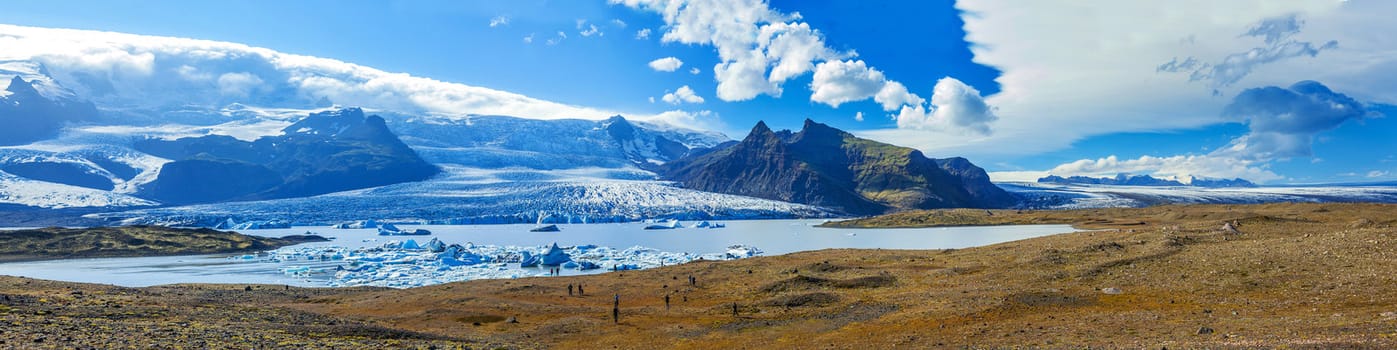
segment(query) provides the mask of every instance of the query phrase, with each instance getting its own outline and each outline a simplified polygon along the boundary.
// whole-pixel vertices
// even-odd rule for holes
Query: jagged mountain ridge
[[[760,121],[744,140],[724,148],[678,160],[662,167],[664,176],[689,188],[705,191],[743,195],[835,208],[853,214],[877,214],[896,210],[959,207],[993,208],[1013,206],[1017,199],[989,182],[984,170],[963,159],[934,160],[926,157],[918,150],[871,141],[807,119],[801,132],[773,131]]]

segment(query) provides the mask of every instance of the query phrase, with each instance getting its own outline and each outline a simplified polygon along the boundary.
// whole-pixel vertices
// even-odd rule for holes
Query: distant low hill
[[[274,249],[279,247],[307,242],[327,241],[324,237],[313,235],[296,235],[279,238],[260,237],[209,229],[184,229],[154,226],[124,226],[118,227],[68,228],[53,227],[47,228],[0,231],[0,262],[13,261],[76,258],[188,255],[249,252]]]
[[[1128,186],[1185,186],[1219,188],[1228,187],[1257,187],[1254,183],[1240,178],[1232,179],[1213,179],[1194,177],[1189,177],[1182,181],[1156,178],[1148,175],[1140,175],[1130,176],[1126,174],[1119,174],[1114,177],[1103,177],[1099,178],[1080,176],[1063,177],[1054,175],[1050,175],[1036,180],[1040,183],[1075,184],[1113,185]]]
[[[860,138],[827,125],[806,120],[800,132],[773,131],[760,121],[741,142],[722,145],[716,150],[702,152],[665,164],[661,170],[665,177],[691,189],[741,195],[828,207],[854,214],[875,214],[910,209],[965,207],[976,208],[1000,208],[1016,205],[1017,198],[991,183],[984,170],[962,158],[933,159],[924,156],[920,151]]]

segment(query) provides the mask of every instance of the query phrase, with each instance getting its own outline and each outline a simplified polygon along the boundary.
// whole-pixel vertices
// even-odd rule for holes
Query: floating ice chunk
[[[541,262],[542,260],[526,251],[522,252],[522,256],[520,262],[520,268],[533,267],[537,267]]]
[[[433,238],[424,246],[427,250],[438,253],[446,251],[446,245],[437,238]]]
[[[552,266],[556,266],[568,261],[571,260],[570,255],[565,252],[554,242],[541,257],[540,262],[541,265]]]

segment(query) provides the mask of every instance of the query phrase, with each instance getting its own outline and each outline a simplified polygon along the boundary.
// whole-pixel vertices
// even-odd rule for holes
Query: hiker
[[[735,301],[732,305],[733,315],[734,317],[738,317],[739,313],[738,306],[736,302]]]
[[[667,294],[664,296],[665,308],[666,306],[666,311],[670,310],[670,296],[671,295]]]
[[[567,286],[568,290],[568,294],[569,296],[573,296],[574,295],[573,292],[574,287],[571,283]]]
[[[578,292],[578,295],[585,295],[585,293],[583,289],[583,285],[582,284],[578,284],[577,288]]]
[[[615,323],[619,323],[619,294],[615,294],[614,296],[613,317],[613,322]]]
[[[694,276],[690,275],[688,277],[690,285],[693,286],[697,285],[696,284],[696,279]]]

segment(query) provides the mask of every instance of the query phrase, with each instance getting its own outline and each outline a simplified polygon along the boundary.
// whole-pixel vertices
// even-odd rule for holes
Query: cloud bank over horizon
[[[903,143],[934,154],[953,154],[987,158],[1003,158],[1071,149],[1076,142],[1095,136],[1123,133],[1154,133],[1187,130],[1232,123],[1246,125],[1251,132],[1226,144],[1199,144],[1217,150],[1200,154],[1131,154],[1129,159],[1109,150],[1099,155],[1032,171],[1007,171],[1000,174],[1022,180],[1034,174],[1075,175],[1107,175],[1121,172],[1167,176],[1240,177],[1259,182],[1287,180],[1270,167],[1275,162],[1310,157],[1312,141],[1346,120],[1359,120],[1361,115],[1322,110],[1306,101],[1333,102],[1351,109],[1359,104],[1391,104],[1397,100],[1397,91],[1385,77],[1397,76],[1397,38],[1372,34],[1397,29],[1397,24],[1377,14],[1397,12],[1397,3],[1376,1],[1185,1],[1178,3],[1095,1],[1070,5],[992,0],[957,1],[976,62],[1001,70],[999,93],[985,98],[998,119],[993,135],[952,135],[930,139],[900,130],[871,130],[858,133],[887,142]],[[1245,114],[1225,111],[1229,105],[1254,105],[1263,101],[1296,100],[1293,113],[1252,109]],[[1278,133],[1273,127],[1293,117],[1316,123],[1308,131]],[[1336,95],[1326,98],[1293,89],[1296,81],[1311,81]],[[1310,111],[1330,117],[1306,117]],[[1281,96],[1277,89],[1290,91],[1291,97]]]
[[[235,43],[85,30],[61,29],[0,25],[0,61],[22,61],[39,63],[64,86],[105,108],[133,111],[157,111],[186,105],[216,107],[237,103],[276,108],[313,108],[326,102],[404,113],[461,117],[469,115],[503,115],[535,119],[602,119],[615,115],[624,115],[630,118],[670,123],[679,127],[713,130],[718,123],[712,112],[671,111],[657,114],[635,114],[548,101],[510,92],[385,71],[333,59],[291,54]]]

